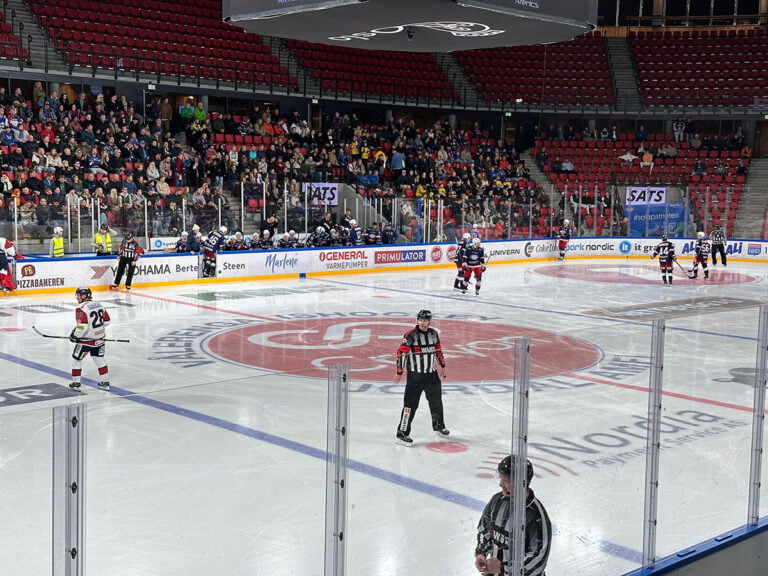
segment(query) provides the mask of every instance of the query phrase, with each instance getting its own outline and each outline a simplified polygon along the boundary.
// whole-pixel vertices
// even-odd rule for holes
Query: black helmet
[[[433,320],[432,319],[432,314],[431,310],[423,309],[418,312],[417,316],[417,320],[425,319],[429,321]]]
[[[498,471],[500,475],[511,476],[513,472],[514,462],[511,456],[507,456],[498,463]],[[526,459],[526,486],[530,485],[534,473],[532,464],[531,464],[530,460]]]
[[[662,234],[661,236],[661,240],[663,241],[667,241],[668,239],[666,234]]]
[[[126,231],[124,234],[124,238],[127,240],[132,240],[134,237],[134,233],[131,231]]]
[[[108,228],[107,224],[101,224],[99,229],[102,230],[106,231]]]
[[[92,299],[92,292],[90,288],[88,287],[78,287],[75,292],[76,296],[81,296],[85,298],[83,299]]]

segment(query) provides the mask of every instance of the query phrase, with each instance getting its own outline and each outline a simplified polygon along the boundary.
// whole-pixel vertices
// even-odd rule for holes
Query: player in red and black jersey
[[[650,257],[652,259],[659,257],[659,261],[661,273],[664,284],[673,285],[673,276],[672,272],[673,268],[673,263],[676,259],[674,244],[668,240],[667,235],[661,235],[661,242],[655,247],[653,252]]]
[[[421,310],[417,316],[417,326],[406,333],[397,352],[397,374],[393,382],[399,383],[403,372],[407,368],[407,378],[404,396],[404,403],[397,432],[398,443],[409,446],[414,442],[410,437],[411,424],[419,404],[421,394],[424,392],[430,408],[433,430],[442,436],[448,436],[449,432],[445,427],[442,401],[441,378],[445,378],[445,361],[437,331],[430,327],[432,313],[428,310]],[[438,375],[438,365],[441,371]]]

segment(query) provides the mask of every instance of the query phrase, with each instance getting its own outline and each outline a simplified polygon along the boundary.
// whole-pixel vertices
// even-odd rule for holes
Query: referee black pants
[[[712,244],[712,250],[711,254],[713,265],[717,265],[717,255],[719,251],[721,258],[722,264],[725,265],[727,264],[726,257],[725,244]]]
[[[421,395],[424,391],[430,410],[433,430],[439,430],[445,427],[442,399],[441,381],[437,372],[433,372],[424,374],[412,372],[408,372],[404,397],[404,404],[397,433],[406,436],[410,435],[412,421],[419,405]]]
[[[124,273],[126,273],[126,287],[130,288],[135,270],[135,267],[132,262],[132,258],[120,257],[118,267],[115,276],[114,285],[119,287]]]

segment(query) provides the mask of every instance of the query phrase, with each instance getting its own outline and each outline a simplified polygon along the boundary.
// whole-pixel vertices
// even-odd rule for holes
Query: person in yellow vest
[[[60,258],[64,257],[64,247],[63,228],[58,226],[53,229],[54,234],[50,241],[49,256],[52,258]]]
[[[101,225],[98,231],[94,236],[94,241],[92,244],[95,249],[97,256],[109,256],[113,255],[112,242],[111,234],[115,231],[109,229],[108,224],[101,224]]]

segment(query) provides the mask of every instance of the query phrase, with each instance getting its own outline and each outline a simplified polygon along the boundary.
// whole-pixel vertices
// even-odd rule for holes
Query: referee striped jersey
[[[137,255],[142,253],[143,251],[138,244],[138,243],[133,240],[124,242],[120,245],[119,250],[119,256],[122,258],[134,259]]]
[[[420,330],[417,326],[405,334],[402,342],[397,352],[397,373],[402,374],[404,367],[407,366],[408,371],[422,374],[431,373],[437,371],[436,362],[442,367],[446,366],[438,334],[433,328],[429,328],[425,331]]]
[[[710,239],[712,243],[718,245],[725,244],[726,240],[726,236],[724,232],[720,229],[716,229],[711,231],[710,235]]]
[[[508,576],[510,526],[511,522],[510,513],[511,499],[499,491],[491,499],[484,510],[479,523],[475,553],[498,558],[501,563],[501,576]],[[544,507],[529,488],[526,498],[524,559],[523,573],[527,576],[544,576],[550,550],[552,534],[551,522]]]

